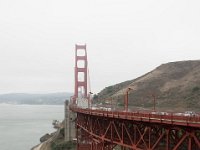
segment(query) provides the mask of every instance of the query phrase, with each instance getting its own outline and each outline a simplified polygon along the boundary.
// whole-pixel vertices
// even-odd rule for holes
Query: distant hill
[[[36,94],[18,93],[11,93],[9,94],[1,94],[0,97],[0,103],[17,104],[30,104],[34,105],[38,104],[49,105],[60,105],[64,104],[64,101],[68,99],[69,100],[72,93],[56,93],[40,94]]]
[[[200,60],[195,61],[186,61],[172,62],[165,64],[163,64],[152,71],[138,78],[121,83],[111,86],[107,87],[101,91],[98,95],[95,95],[95,98],[102,99],[112,97],[113,99],[113,103],[120,105],[123,105],[123,101],[124,95],[125,90],[130,87],[131,89],[129,96],[129,105],[132,106],[142,107],[149,108],[153,108],[153,94],[156,98],[156,109],[173,110],[184,110],[182,111],[189,110],[200,111]]]

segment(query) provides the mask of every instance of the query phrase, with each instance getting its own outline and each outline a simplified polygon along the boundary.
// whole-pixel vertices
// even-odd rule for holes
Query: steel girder
[[[140,121],[134,121],[123,119],[110,118],[101,116],[90,115],[90,114],[77,113],[76,127],[77,129],[77,150],[110,150],[119,148],[123,150],[129,150],[127,149],[134,150],[200,150],[200,129],[198,128],[183,126],[162,124],[160,123],[147,123]]]

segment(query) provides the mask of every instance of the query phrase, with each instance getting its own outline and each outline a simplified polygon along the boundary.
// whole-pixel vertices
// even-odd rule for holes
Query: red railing
[[[159,123],[168,124],[172,124],[185,126],[196,127],[200,127],[200,116],[192,116],[176,115],[176,113],[168,113],[164,112],[167,114],[151,114],[156,112],[145,111],[129,112],[119,111],[115,111],[101,110],[97,109],[95,110],[86,108],[86,109],[81,108],[74,106],[70,106],[70,109],[73,111],[81,113],[93,115],[106,117],[113,118],[117,118],[131,120],[147,122]],[[158,111],[157,113],[159,113]]]

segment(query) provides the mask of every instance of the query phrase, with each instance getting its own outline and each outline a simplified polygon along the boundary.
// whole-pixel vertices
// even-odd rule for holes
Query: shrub
[[[197,86],[195,86],[192,90],[192,92],[196,92],[200,90],[200,88]]]
[[[76,146],[75,143],[71,142],[73,141],[68,141],[68,142],[54,143],[56,142],[52,143],[51,148],[53,150],[74,150]]]

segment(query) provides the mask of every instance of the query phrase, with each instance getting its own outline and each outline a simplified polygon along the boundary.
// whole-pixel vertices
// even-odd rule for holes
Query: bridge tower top
[[[75,83],[74,98],[74,102],[72,103],[75,103],[76,99],[80,97],[85,98],[87,98],[88,94],[87,96],[87,72],[88,68],[86,67],[88,67],[87,56],[86,45],[77,45],[76,43],[75,48]]]

